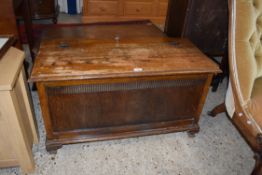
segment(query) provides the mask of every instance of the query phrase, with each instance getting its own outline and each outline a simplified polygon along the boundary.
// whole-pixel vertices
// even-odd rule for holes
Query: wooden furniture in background
[[[59,11],[58,1],[56,0],[26,0],[29,2],[30,8],[31,17],[33,20],[48,19],[52,19],[55,24],[57,23],[57,19]],[[22,16],[22,11],[20,11],[19,13],[18,11],[18,16]]]
[[[213,58],[220,55],[223,59],[220,66],[223,71],[222,77],[221,74],[215,83],[214,90],[216,90],[218,84],[228,72],[227,63],[227,56],[228,26],[228,5],[227,0],[187,0],[169,0],[169,4],[166,23],[165,29],[165,33],[169,36],[176,37],[184,37],[188,38],[202,51],[211,58]]]
[[[167,10],[167,0],[111,0],[84,0],[83,22],[88,23],[96,22],[115,21],[137,20],[138,19],[149,19],[155,23],[160,24],[164,24]]]
[[[33,33],[31,17],[30,9],[29,0],[3,0],[1,1],[0,18],[0,35],[11,35],[18,39],[18,42],[15,43],[16,47],[20,48],[21,49],[22,48],[21,44],[19,40],[19,35],[17,25],[18,24],[16,14],[20,11],[25,24],[26,34],[31,54],[32,58],[34,58],[33,47],[34,46]]]
[[[25,74],[23,67],[24,53],[16,48],[11,47],[6,53],[0,61],[0,167],[20,166],[25,173],[30,172],[34,169],[34,162],[31,149],[32,149],[32,144],[38,142],[38,137],[34,120],[34,117],[30,94],[28,90]]]
[[[63,28],[52,29],[45,33],[41,45],[41,49],[35,63],[30,79],[37,84],[41,107],[47,133],[46,147],[48,151],[56,150],[64,144],[139,136],[181,131],[197,132],[199,129],[198,122],[213,74],[220,72],[218,66],[203,54],[187,39],[180,39],[168,38],[156,27],[149,21],[142,22],[92,25],[83,27]]]
[[[0,35],[11,35],[15,37],[16,38],[18,38],[18,33],[17,28],[16,19],[14,11],[14,5],[12,0],[3,0],[5,1],[1,2],[0,16]],[[22,0],[21,0],[17,2],[15,6],[19,6],[22,2]],[[16,44],[17,47],[21,47],[20,43],[18,41]]]

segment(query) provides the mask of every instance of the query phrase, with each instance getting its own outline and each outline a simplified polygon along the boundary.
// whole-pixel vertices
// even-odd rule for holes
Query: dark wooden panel
[[[193,119],[197,111],[196,107],[199,102],[205,81],[205,79],[181,80],[139,81],[124,83],[84,85],[57,87],[48,87],[47,92],[49,105],[49,109],[53,128],[54,126],[54,132],[67,131],[81,129],[89,129],[110,127],[151,123],[164,122],[187,119]]]
[[[31,18],[36,20],[39,19],[53,19],[54,24],[55,23],[57,22],[57,18],[59,11],[58,3],[57,0],[25,0],[28,1],[30,7],[31,8],[27,10],[29,10],[31,14]],[[23,15],[23,9],[18,9],[18,10],[16,14],[21,18]],[[13,0],[16,1],[18,0]]]
[[[21,15],[23,20],[24,20],[25,27],[28,41],[29,41],[29,45],[32,56],[33,57],[34,55],[32,51],[32,50],[34,43],[32,36],[32,26],[30,8],[28,1],[29,0],[3,0],[2,2],[1,0],[0,20],[0,35],[11,35],[18,39],[18,32],[16,15],[18,11],[21,11]],[[19,40],[15,43],[17,47],[21,49],[21,44]]]
[[[190,39],[200,50],[209,55],[219,55],[223,56],[227,47],[228,19],[228,7],[227,0],[170,0],[169,3],[167,18],[166,22],[165,31],[168,35],[174,37],[178,37],[182,36]]]
[[[184,27],[186,19],[189,4],[191,1],[189,0],[169,0],[168,5],[168,9],[166,19],[165,28],[165,32],[168,36],[177,37],[181,37],[184,31]]]
[[[187,20],[184,31],[184,36],[188,38],[199,48],[205,53],[212,55],[219,55],[224,56],[225,50],[227,49],[228,21],[228,7],[227,0],[202,0],[200,1],[192,0],[191,5],[189,9]]]
[[[34,19],[49,18],[54,18],[55,21],[58,14],[58,5],[57,0],[30,0],[30,1],[32,8],[32,16]]]
[[[13,35],[17,37],[18,35],[16,21],[15,12],[14,14],[13,0],[3,0],[5,1],[1,1],[0,19],[0,35]],[[17,6],[20,5],[22,0],[19,1],[17,0]]]

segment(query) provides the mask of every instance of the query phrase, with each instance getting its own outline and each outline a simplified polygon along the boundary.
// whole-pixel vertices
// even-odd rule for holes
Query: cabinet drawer
[[[30,0],[32,14],[36,16],[47,15],[52,15],[56,13],[57,1],[53,0]]]
[[[159,16],[166,16],[167,15],[167,11],[168,3],[162,2],[160,2],[159,5]]]
[[[124,14],[127,15],[137,15],[152,16],[152,3],[144,2],[125,2],[124,7]]]
[[[90,15],[117,15],[118,13],[118,3],[115,1],[89,1],[87,5],[87,14]]]

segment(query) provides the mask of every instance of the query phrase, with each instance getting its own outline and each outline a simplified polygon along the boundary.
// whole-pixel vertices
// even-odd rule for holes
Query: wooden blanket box
[[[37,84],[41,106],[47,134],[46,147],[48,151],[56,150],[65,144],[140,136],[181,131],[197,132],[199,128],[198,123],[202,108],[204,104],[212,76],[220,71],[217,65],[200,52],[188,39],[169,38],[149,21],[141,22],[91,25],[82,27],[52,29],[45,33],[41,45],[40,51],[35,63],[30,79]]]

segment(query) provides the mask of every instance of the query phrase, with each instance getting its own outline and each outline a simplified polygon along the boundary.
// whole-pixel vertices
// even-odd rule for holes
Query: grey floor
[[[232,124],[225,114],[221,114],[215,118],[208,117],[206,112],[224,100],[226,89],[226,80],[219,87],[218,91],[214,93],[210,91],[201,116],[200,125],[201,129],[195,138],[188,137],[187,133],[176,133],[134,138],[118,140],[97,142],[71,145],[64,146],[54,155],[47,153],[44,146],[45,140],[45,132],[40,109],[37,93],[32,93],[40,135],[40,143],[33,146],[34,157],[36,164],[35,172],[30,175],[126,175],[246,175],[250,174],[254,164],[253,154],[249,147]],[[0,175],[15,175],[22,174],[19,168],[0,169]]]

